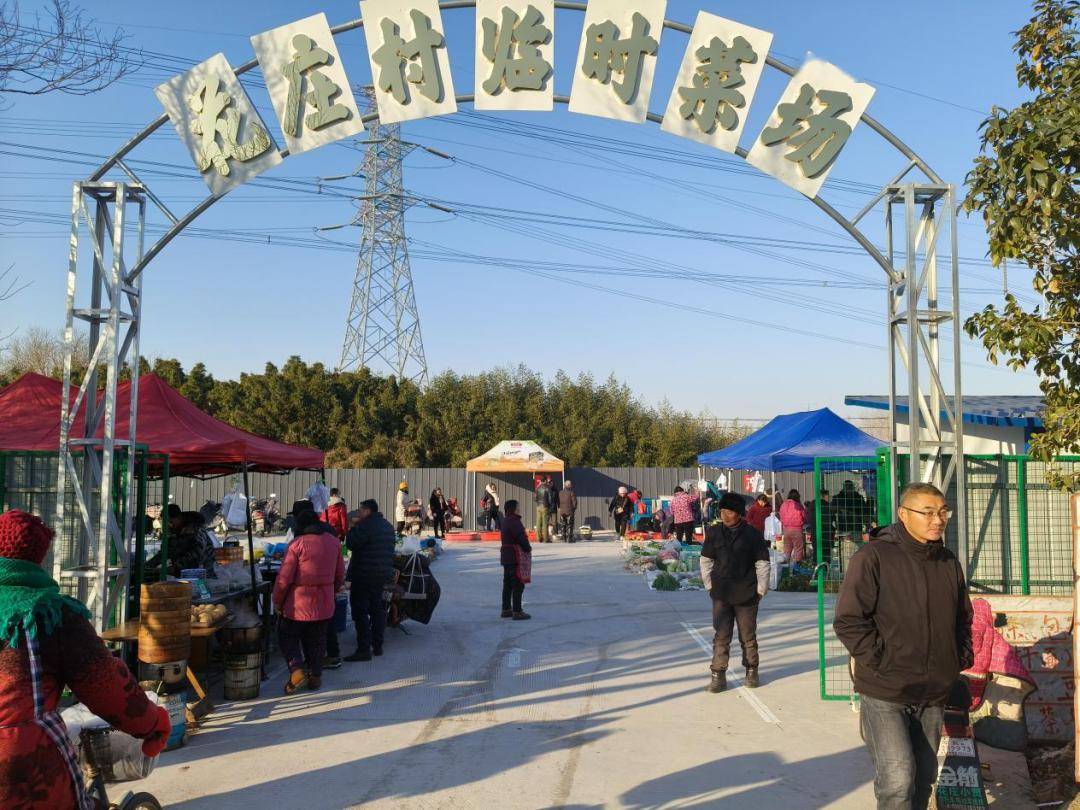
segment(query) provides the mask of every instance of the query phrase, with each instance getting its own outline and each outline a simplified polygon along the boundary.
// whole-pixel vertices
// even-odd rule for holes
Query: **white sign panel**
[[[321,13],[251,37],[252,46],[258,60],[290,154],[297,154],[362,132],[364,127],[325,14]]]
[[[360,4],[380,121],[386,124],[438,115],[455,113],[457,109],[443,24],[437,0],[361,0]]]
[[[554,0],[476,0],[476,26],[474,107],[480,110],[514,110],[549,111],[553,110],[554,52]]]
[[[587,7],[568,107],[570,111],[639,123],[646,120],[666,8],[666,0],[591,0]]]
[[[808,60],[791,80],[764,128],[749,151],[747,161],[810,198],[817,195],[838,155],[852,134],[875,91],[870,85],[857,82],[834,65],[820,60]]]
[[[224,55],[219,53],[186,72],[158,86],[155,94],[165,110],[213,194],[219,196],[281,162],[282,158],[276,144],[259,116]]]
[[[661,126],[664,131],[700,142],[731,153],[736,151],[762,73],[773,36],[769,33],[703,11],[699,11]]]

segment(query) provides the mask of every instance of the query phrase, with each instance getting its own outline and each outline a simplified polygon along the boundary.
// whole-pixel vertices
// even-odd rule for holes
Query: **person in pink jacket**
[[[784,552],[790,561],[799,562],[804,558],[805,551],[804,536],[804,528],[807,523],[807,512],[805,507],[801,502],[800,494],[797,490],[793,489],[788,492],[787,499],[780,505],[779,516],[783,533],[783,542]]]
[[[307,685],[314,690],[320,687],[328,624],[334,615],[336,593],[344,583],[345,571],[340,542],[328,525],[320,521],[312,510],[296,515],[297,535],[289,545],[273,590],[272,601],[279,614],[279,642],[291,673],[285,685],[285,693],[290,694]]]

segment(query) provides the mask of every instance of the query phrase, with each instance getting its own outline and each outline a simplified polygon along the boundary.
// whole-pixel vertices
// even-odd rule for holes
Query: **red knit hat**
[[[0,515],[0,557],[29,561],[38,564],[43,561],[55,533],[40,518],[20,510],[11,510]]]

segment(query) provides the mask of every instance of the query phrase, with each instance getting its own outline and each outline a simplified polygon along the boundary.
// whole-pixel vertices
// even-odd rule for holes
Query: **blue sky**
[[[566,112],[474,115],[465,104],[459,115],[404,124],[403,137],[457,157],[453,164],[418,151],[405,161],[405,188],[419,197],[495,209],[475,218],[415,206],[407,216],[416,291],[429,369],[467,372],[522,363],[549,376],[559,369],[604,378],[613,372],[644,399],[723,417],[761,418],[824,404],[856,417],[870,414],[841,406],[846,393],[887,392],[883,274],[831,221],[802,197],[737,159],[663,133],[653,124],[631,125]],[[316,178],[353,172],[361,154],[344,146],[330,146],[288,159],[263,178],[289,178],[298,192],[252,185],[234,191],[195,222],[199,228],[253,234],[254,243],[186,236],[173,241],[147,269],[144,285],[143,356],[176,356],[188,366],[202,360],[216,376],[232,377],[294,354],[333,366],[339,357],[355,264],[356,228],[325,234],[337,243],[320,249],[279,244],[283,236],[312,240],[313,228],[348,221],[354,205],[340,195],[316,194]],[[251,58],[250,36],[321,10],[335,24],[358,17],[357,4],[338,0],[153,3],[83,2],[100,21],[124,25],[132,46],[146,49],[148,63],[138,73],[92,97],[19,97],[0,117],[4,155],[0,255],[31,286],[0,308],[0,329],[62,326],[71,183],[160,113],[153,87],[220,50],[236,66]],[[1025,3],[856,3],[670,1],[667,17],[692,24],[699,8],[775,33],[772,54],[793,65],[812,52],[878,89],[868,111],[909,144],[949,182],[962,183],[978,147],[978,125],[991,105],[1012,106],[1024,98],[1016,87],[1011,35],[1031,14]],[[862,127],[839,158],[822,196],[850,216],[904,164],[900,156]],[[145,172],[150,187],[175,210],[188,210],[206,191],[172,128],[166,125],[131,156],[181,168]],[[567,228],[506,221],[498,212],[508,208],[595,220],[656,221],[744,238],[745,247],[606,228]],[[1001,300],[1001,274],[988,264],[981,220],[962,218],[959,227],[963,313]],[[965,340],[963,373],[966,394],[1035,394],[1036,377],[988,366],[979,347]],[[457,92],[472,90],[473,11],[443,12]],[[556,15],[556,93],[568,94],[582,16],[563,10]],[[662,113],[687,39],[666,30],[650,110]],[[767,69],[741,143],[749,146],[786,82]],[[342,59],[354,85],[370,81],[362,32],[338,37]],[[538,273],[452,261],[454,250],[528,263],[555,262],[559,269]],[[247,89],[280,143],[277,122],[256,70]],[[1010,265],[1009,286],[1031,298],[1030,275]],[[879,240],[881,215],[874,216],[870,235]]]

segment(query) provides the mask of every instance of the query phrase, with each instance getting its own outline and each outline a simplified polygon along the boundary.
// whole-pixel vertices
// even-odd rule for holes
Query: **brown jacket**
[[[883,700],[907,704],[942,705],[959,674],[972,664],[971,622],[972,610],[961,565],[955,556],[941,543],[918,543],[899,523],[883,528],[874,541],[865,545],[852,557],[837,599],[833,626],[837,636],[854,658],[853,676],[856,692]]]

